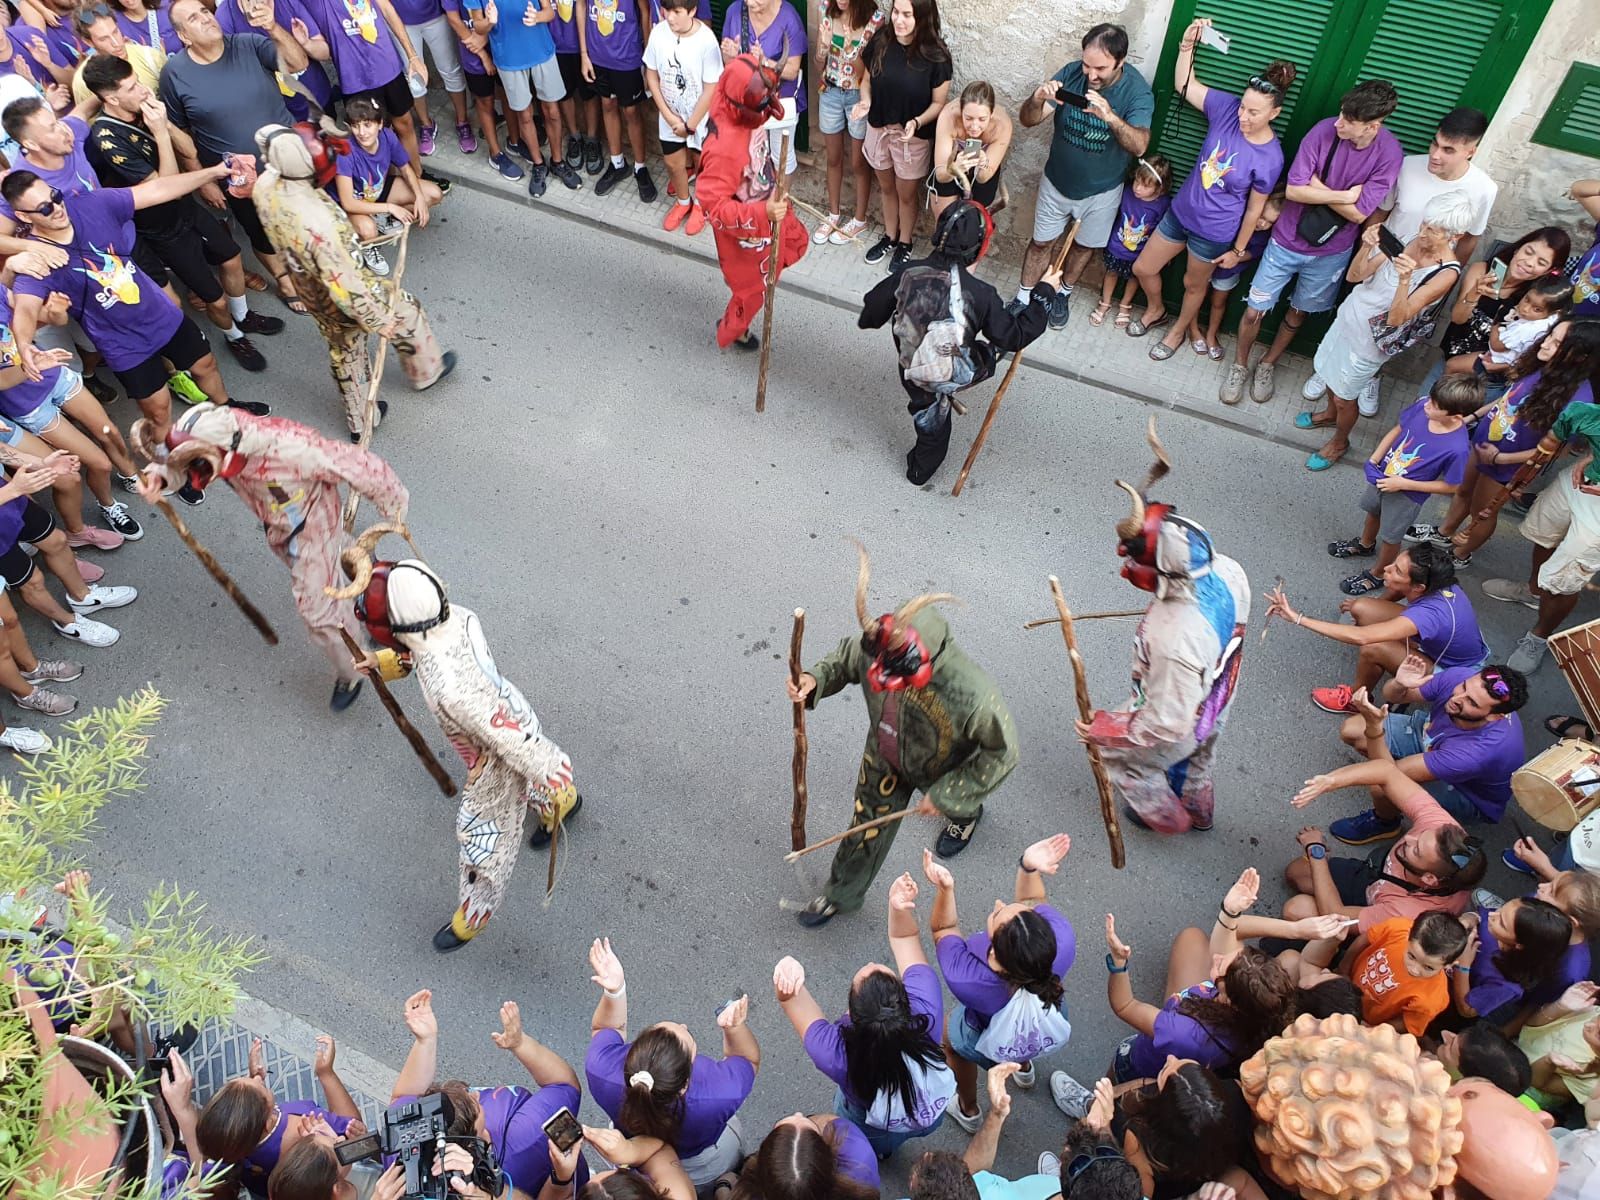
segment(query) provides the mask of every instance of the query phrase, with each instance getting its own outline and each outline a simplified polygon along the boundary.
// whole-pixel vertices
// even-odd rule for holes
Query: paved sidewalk
[[[1234,408],[1222,405],[1216,395],[1232,356],[1233,337],[1225,338],[1229,357],[1221,363],[1195,355],[1185,343],[1165,364],[1149,360],[1148,349],[1158,334],[1134,340],[1110,323],[1093,328],[1087,318],[1099,296],[1093,286],[1075,296],[1070,322],[1062,331],[1049,331],[1025,352],[1025,365],[1068,379],[1088,383],[1158,407],[1171,408],[1287,446],[1313,451],[1325,441],[1325,432],[1295,429],[1294,416],[1310,406],[1301,397],[1301,387],[1311,374],[1310,360],[1292,353],[1279,367],[1275,397],[1264,405],[1246,399]],[[665,167],[656,156],[648,162],[660,194],[655,204],[643,204],[631,179],[601,198],[591,191],[596,177],[583,175],[584,187],[574,193],[551,177],[546,195],[536,200],[527,195],[526,180],[504,180],[490,163],[484,144],[470,157],[458,151],[449,105],[438,92],[430,94],[439,134],[435,153],[424,161],[428,169],[461,185],[634,239],[655,249],[715,261],[715,245],[709,228],[691,239],[680,230],[668,234],[660,226],[670,204]],[[810,245],[805,258],[784,272],[783,286],[856,313],[863,294],[883,277],[883,268],[864,262],[864,251],[880,234],[874,225],[851,246]],[[1358,422],[1345,463],[1359,465],[1393,424],[1406,400],[1414,395],[1414,379],[1389,378],[1393,371],[1384,374],[1379,416]],[[1020,244],[998,245],[976,271],[1008,297],[1016,290]],[[794,191],[809,202],[820,199],[821,167],[802,164],[795,176]],[[991,393],[981,389],[965,401],[980,414]],[[801,219],[813,229],[818,219],[802,211]],[[928,243],[924,234],[917,251],[925,253]]]

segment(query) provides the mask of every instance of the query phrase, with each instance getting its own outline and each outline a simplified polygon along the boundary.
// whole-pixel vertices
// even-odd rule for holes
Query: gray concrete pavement
[[[808,659],[851,631],[855,535],[872,549],[877,610],[934,587],[966,601],[949,611],[957,638],[998,680],[1018,719],[1023,763],[994,800],[971,848],[953,864],[964,919],[972,924],[1010,884],[1017,853],[1034,838],[1065,829],[1075,849],[1049,892],[1080,929],[1079,961],[1066,982],[1075,1037],[1056,1065],[1093,1079],[1124,1032],[1104,1005],[1102,914],[1117,912],[1140,996],[1158,998],[1170,938],[1183,923],[1204,923],[1241,867],[1259,865],[1271,903],[1302,818],[1285,801],[1305,776],[1345,761],[1333,719],[1309,706],[1306,688],[1348,677],[1351,654],[1283,625],[1260,644],[1257,600],[1238,706],[1221,756],[1216,831],[1171,841],[1130,829],[1126,871],[1111,869],[1084,755],[1070,735],[1072,692],[1059,636],[1021,623],[1052,612],[1045,577],[1055,572],[1078,609],[1132,608],[1142,597],[1118,578],[1111,525],[1124,508],[1111,480],[1144,472],[1144,404],[1024,368],[962,499],[947,494],[977,415],[958,422],[951,462],[927,489],[905,483],[902,456],[912,438],[886,332],[859,333],[840,308],[795,294],[781,297],[767,414],[753,413],[754,357],[717,354],[710,330],[726,299],[715,267],[461,189],[413,244],[408,277],[461,362],[453,379],[415,398],[390,366],[391,413],[374,442],[412,488],[412,530],[458,601],[478,611],[498,660],[572,758],[584,797],[553,904],[541,907],[545,855],[526,850],[507,905],[471,948],[439,958],[427,941],[455,904],[453,815],[370,695],[340,717],[328,713],[329,669],[304,640],[280,569],[241,505],[220,487],[189,522],[281,630],[282,645],[268,651],[153,513],[145,541],[103,557],[108,581],[138,584],[142,600],[110,617],[125,636],[111,651],[80,651],[91,670],[71,690],[99,703],[150,680],[169,698],[143,795],[110,807],[89,855],[98,882],[129,896],[163,878],[200,891],[219,927],[257,936],[270,957],[248,988],[381,1062],[398,1065],[408,1044],[398,1009],[412,989],[432,986],[443,1029],[442,1073],[484,1083],[513,1082],[516,1068],[488,1039],[501,1000],[518,999],[530,1031],[579,1063],[596,994],[584,960],[590,938],[608,933],[627,967],[634,1027],[673,1017],[715,1047],[714,1008],[735,989],[749,989],[765,1062],[745,1122],[757,1137],[784,1114],[830,1107],[833,1087],[808,1065],[769,988],[773,962],[795,953],[827,1010],[840,1009],[854,968],[885,956],[883,877],[863,913],[809,933],[778,902],[809,898],[828,868],[825,854],[787,867],[790,731],[782,680],[791,609],[809,610]],[[1343,568],[1322,547],[1357,530],[1360,477],[1351,468],[1308,475],[1297,450],[1179,413],[1160,416],[1177,469],[1161,490],[1246,565],[1258,593],[1279,572],[1308,613],[1334,614]],[[272,369],[249,378],[225,365],[231,387],[337,435],[343,429],[313,326],[301,320],[287,336],[260,340]],[[811,831],[843,829],[865,724],[860,699],[847,691],[811,717]],[[1482,599],[1478,580],[1526,566],[1511,523],[1472,568],[1470,587],[1496,649],[1507,653],[1532,614]],[[1017,1103],[997,1169],[1024,1175],[1063,1124],[1042,1085]],[[1123,698],[1132,624],[1107,620],[1082,631],[1089,676],[1098,702]],[[1529,748],[1546,743],[1537,719],[1573,706],[1550,665],[1537,677]],[[900,832],[888,869],[910,870],[936,831],[914,819]],[[443,760],[452,761],[412,684],[396,690]],[[1360,806],[1340,795],[1305,815],[1323,822]],[[966,1139],[949,1124],[927,1143],[959,1149]],[[37,645],[60,652],[41,622],[28,621]]]

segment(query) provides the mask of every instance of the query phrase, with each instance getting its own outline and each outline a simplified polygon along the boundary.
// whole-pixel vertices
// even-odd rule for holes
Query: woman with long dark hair
[[[866,230],[873,173],[862,152],[867,130],[866,118],[851,115],[860,99],[860,81],[865,70],[861,53],[882,24],[885,16],[875,0],[826,0],[818,6],[819,15],[813,65],[818,83],[818,119],[826,150],[827,216],[813,233],[813,242],[845,245]],[[854,181],[854,208],[851,220],[842,220],[842,190],[846,158]]]
[[[780,960],[774,971],[774,992],[815,1066],[837,1084],[836,1112],[861,1127],[878,1156],[886,1157],[906,1141],[937,1129],[956,1087],[934,1035],[943,1018],[942,989],[923,952],[915,909],[918,887],[908,873],[892,883],[888,900],[888,936],[896,968],[873,962],[861,968],[852,980],[846,1016],[831,1022],[806,988],[804,968],[791,956]]]
[[[1515,1019],[1529,998],[1557,974],[1567,953],[1572,927],[1569,917],[1549,901],[1531,897],[1511,900],[1493,911],[1480,906],[1476,912],[1477,922],[1466,951],[1456,961],[1468,971],[1458,971],[1450,981],[1455,1015],[1468,1020],[1481,1018],[1502,1026]]]
[[[776,1124],[755,1154],[747,1158],[733,1188],[733,1200],[875,1200],[879,1195],[879,1171],[876,1156],[864,1135],[852,1122],[830,1114],[809,1116],[798,1112]]]
[[[932,162],[932,145],[937,117],[949,98],[952,59],[943,39],[936,0],[893,0],[888,23],[876,30],[863,55],[867,69],[860,79],[860,98],[851,112],[851,119],[867,121],[863,152],[876,175],[884,211],[885,235],[866,252],[866,261],[876,264],[888,256],[890,270],[897,270],[910,260],[923,186]]]
[[[1469,515],[1484,510],[1495,495],[1534,454],[1541,439],[1569,404],[1594,402],[1595,375],[1600,372],[1600,321],[1577,321],[1567,318],[1557,323],[1541,341],[1521,355],[1509,371],[1510,389],[1481,411],[1472,430],[1473,456],[1441,526],[1417,525],[1409,532],[1453,549],[1458,567],[1467,565],[1473,554],[1496,532],[1497,513],[1474,522],[1469,533],[1455,541]]]
[[[946,1023],[943,1049],[957,1080],[957,1102],[950,1115],[968,1132],[977,1132],[980,1119],[977,1098],[977,1073],[1007,1061],[1023,1065],[1015,1078],[1018,1088],[1030,1089],[1035,1083],[1034,1059],[1064,1047],[1070,1035],[1062,979],[1075,958],[1075,934],[1066,917],[1048,903],[1042,876],[1055,874],[1072,846],[1069,836],[1061,834],[1032,843],[1019,858],[1012,902],[995,901],[982,931],[964,938],[958,923],[953,876],[925,852],[924,873],[937,890],[930,922],[941,971],[957,1003]]]
[[[751,1091],[760,1061],[759,1045],[746,1024],[748,996],[739,997],[718,1011],[717,1022],[723,1034],[723,1057],[720,1061],[698,1053],[698,1046],[683,1023],[662,1022],[646,1027],[631,1043],[625,1040],[628,1012],[623,967],[606,938],[593,941],[589,961],[602,994],[592,1019],[592,1037],[584,1067],[589,1093],[631,1145],[623,1162],[643,1163],[663,1147],[673,1150],[696,1187],[706,1187],[742,1158],[737,1112]]]
[[[1248,1140],[1254,1121],[1237,1083],[1219,1078],[1214,1072],[1193,1061],[1169,1056],[1154,1081],[1118,1096],[1110,1123],[1110,1133],[1121,1145],[1124,1156],[1138,1170],[1144,1196],[1157,1200],[1187,1197],[1208,1181],[1228,1182],[1248,1153]]]

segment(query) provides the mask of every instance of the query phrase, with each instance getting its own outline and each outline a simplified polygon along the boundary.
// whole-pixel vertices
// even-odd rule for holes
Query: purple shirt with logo
[[[1473,444],[1489,444],[1505,455],[1534,449],[1549,429],[1533,429],[1521,415],[1522,407],[1537,385],[1543,371],[1536,372],[1516,381],[1511,387],[1476,424],[1471,436]],[[1479,463],[1479,473],[1501,483],[1508,483],[1523,466],[1522,462]],[[1593,403],[1592,383],[1586,378],[1580,382],[1563,408],[1575,403]]]
[[[379,200],[390,170],[408,164],[410,160],[407,152],[392,129],[385,127],[380,130],[376,148],[369,152],[351,136],[349,154],[336,158],[336,175],[350,178],[356,199],[375,203]],[[337,198],[336,185],[330,185],[330,191]]]
[[[482,1112],[489,1141],[502,1167],[509,1173],[516,1188],[530,1196],[537,1196],[550,1174],[551,1166],[544,1123],[563,1107],[578,1117],[582,1096],[578,1088],[569,1084],[549,1084],[530,1089],[524,1086],[503,1086],[471,1089]],[[580,1154],[576,1171],[575,1193],[581,1191],[588,1179],[589,1169],[585,1158]],[[392,1108],[417,1101],[416,1095],[399,1095],[390,1103]]]
[[[951,993],[965,1007],[965,1021],[975,1033],[985,1029],[994,1015],[1002,1010],[1011,999],[1015,989],[988,965],[991,940],[986,928],[963,938],[953,936],[941,937],[936,947],[939,964]],[[1068,973],[1075,956],[1075,934],[1067,918],[1049,903],[1037,905],[1033,911],[1049,925],[1056,938],[1057,949],[1052,965],[1053,973],[1059,976]]]
[[[734,1055],[718,1061],[702,1053],[694,1057],[688,1088],[683,1095],[684,1113],[677,1145],[680,1158],[691,1157],[714,1144],[752,1090],[755,1077],[755,1066],[747,1059]],[[593,1034],[585,1060],[585,1073],[589,1094],[603,1111],[616,1123],[626,1090],[625,1061],[630,1046],[615,1029],[602,1029]]]
[[[839,1087],[847,1100],[863,1109],[870,1108],[875,1097],[857,1097],[850,1088],[845,1050],[841,1028],[851,1022],[846,1013],[836,1021],[815,1020],[806,1031],[803,1040],[806,1052],[816,1067]],[[938,976],[927,964],[914,964],[906,969],[902,977],[912,1013],[927,1017],[930,1036],[942,1029],[943,998]]]
[[[576,18],[576,7],[575,0],[556,0],[556,17],[549,27],[557,54],[580,54],[580,49]]]
[[[1574,287],[1572,316],[1583,318],[1600,317],[1600,223],[1596,224],[1594,243],[1575,268],[1573,274]]]
[[[1430,429],[1426,412],[1427,398],[1420,398],[1403,411],[1398,420],[1399,432],[1380,463],[1366,462],[1365,471],[1368,482],[1375,484],[1383,477],[1398,477],[1415,481],[1443,480],[1457,486],[1463,478],[1470,450],[1470,436],[1464,425],[1447,433],[1437,433]],[[1430,493],[1408,490],[1400,493],[1420,506]]]
[[[1115,228],[1107,247],[1108,253],[1122,261],[1133,262],[1171,204],[1171,197],[1164,194],[1151,200],[1143,200],[1136,195],[1132,185],[1124,186]]]
[[[470,32],[475,30],[474,18],[482,16],[483,10],[481,6],[482,0],[471,0],[464,4],[462,0],[441,0],[443,9],[446,13],[456,13]],[[459,44],[460,60],[464,70],[473,75],[486,76],[488,73],[480,56],[468,49],[464,44]],[[560,23],[559,18],[551,26],[553,36]],[[576,50],[576,34],[574,26],[572,34]],[[559,37],[557,42],[559,50]]]
[[[1276,136],[1259,146],[1248,141],[1238,126],[1239,97],[1212,87],[1208,92],[1203,107],[1209,125],[1202,146],[1202,154],[1173,202],[1172,212],[1189,232],[1210,240],[1231,243],[1238,234],[1251,191],[1270,195],[1283,171],[1283,150]]]
[[[808,46],[806,24],[787,0],[782,0],[777,15],[764,32],[756,34],[752,25],[749,32],[754,35],[764,56],[775,61],[782,57],[786,35],[789,57],[805,62]],[[726,11],[723,22],[722,39],[731,39],[745,49],[747,40],[743,0],[733,0]],[[799,114],[807,111],[807,97],[805,89],[796,90],[801,79],[782,81],[779,93],[781,97],[795,97]]]
[[[1237,1060],[1233,1049],[1198,1019],[1178,1011],[1178,1004],[1186,996],[1213,1000],[1217,994],[1216,986],[1208,981],[1170,996],[1155,1019],[1152,1035],[1136,1034],[1133,1039],[1129,1058],[1135,1077],[1156,1078],[1169,1055],[1192,1060],[1214,1070],[1234,1065]]]
[[[1418,650],[1433,661],[1440,670],[1460,667],[1477,668],[1488,657],[1488,648],[1482,637],[1475,611],[1465,588],[1458,583],[1426,594],[1405,606],[1404,616],[1417,627]]]
[[[1354,206],[1365,216],[1377,211],[1397,180],[1405,152],[1394,134],[1381,126],[1374,140],[1364,149],[1336,138],[1336,118],[1327,118],[1314,125],[1303,138],[1289,169],[1287,180],[1289,186],[1304,186],[1317,174],[1328,189],[1341,190],[1360,184],[1362,191]],[[1322,246],[1314,247],[1301,238],[1296,229],[1306,206],[1300,202],[1288,201],[1273,228],[1272,239],[1295,253],[1320,256],[1349,253],[1360,233],[1360,223],[1348,222]],[[1330,163],[1328,150],[1338,141]]]
[[[643,61],[644,33],[641,27],[637,0],[584,0],[588,24],[585,37],[588,56],[594,65],[621,71],[640,69]]]
[[[18,164],[31,171],[48,184],[68,196],[96,190],[100,187],[98,178],[84,151],[84,146],[89,132],[87,124],[77,116],[67,116],[61,120],[72,130],[74,137],[73,148],[60,168],[46,169],[30,159],[25,151]],[[9,204],[3,209],[10,215]]]
[[[72,224],[72,239],[61,247],[68,253],[68,263],[39,280],[25,275],[17,279],[13,291],[46,299],[53,290],[67,295],[70,309],[113,370],[131,369],[154,356],[173,338],[185,318],[180,310],[132,260],[134,206],[130,188],[108,188],[67,198],[64,204]]]
[[[274,21],[281,28],[291,30],[293,20],[297,18],[304,22],[311,36],[325,36],[320,24],[302,5],[299,0],[273,0]],[[326,111],[331,105],[332,87],[322,64],[312,59],[306,69],[295,77]],[[239,0],[219,0],[215,15],[225,34],[260,33],[246,18],[239,7]],[[285,104],[296,121],[309,119],[309,108],[304,98],[296,94],[284,98]]]
[[[1431,715],[1425,733],[1424,763],[1433,776],[1457,789],[1490,822],[1499,822],[1511,797],[1510,776],[1526,761],[1523,734],[1518,713],[1505,714],[1472,729],[1457,727],[1445,708],[1455,687],[1477,673],[1472,667],[1461,667],[1437,672],[1417,690],[1431,706]]]
[[[345,95],[350,96],[381,88],[403,73],[404,63],[381,13],[371,0],[303,0],[326,39]]]
[[[1482,1019],[1493,1015],[1497,1025],[1515,1017],[1515,1009],[1502,1013],[1497,1011],[1508,1006],[1519,1006],[1524,1003],[1541,1004],[1554,1001],[1572,984],[1589,978],[1590,952],[1585,941],[1569,945],[1556,969],[1550,977],[1532,989],[1527,989],[1503,975],[1493,960],[1500,948],[1489,927],[1490,910],[1481,907],[1477,909],[1479,920],[1480,946],[1471,969],[1467,1002]]]

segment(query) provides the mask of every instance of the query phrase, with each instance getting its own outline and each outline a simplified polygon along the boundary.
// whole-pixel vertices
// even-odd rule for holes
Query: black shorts
[[[621,107],[631,107],[643,101],[645,97],[644,79],[641,68],[621,69],[608,68],[595,64],[593,68],[595,76],[592,86],[593,94],[603,98],[614,98]]]
[[[170,238],[142,235],[169,270],[183,285],[209,305],[223,298],[224,290],[214,269],[238,257],[242,251],[223,223],[208,210],[197,205],[188,228]]]
[[[22,549],[24,543],[36,545],[50,535],[55,528],[54,518],[49,512],[29,499],[26,503],[21,527],[15,544],[0,556],[0,575],[8,589],[19,588],[30,579],[35,568],[32,557]]]
[[[185,315],[179,328],[168,342],[144,361],[128,369],[114,369],[114,373],[132,399],[136,401],[157,394],[167,383],[170,371],[163,361],[170,362],[174,370],[186,370],[211,353],[210,344],[195,323]]]
[[[664,139],[660,139],[659,143],[663,159],[687,150],[687,142]]]
[[[1350,857],[1336,857],[1330,855],[1326,861],[1342,903],[1348,906],[1367,906],[1367,889],[1379,879],[1380,866],[1375,868],[1370,860]]]
[[[491,76],[464,72],[467,89],[470,94],[477,99],[492,99],[495,93],[495,79]]]
[[[997,171],[988,181],[974,183],[971,194],[971,198],[986,207],[991,207],[998,196],[1001,172]],[[957,180],[940,181],[935,174],[932,178],[934,194],[944,197],[959,197],[964,195]]]
[[[347,94],[344,102],[359,98],[367,98],[372,100],[392,119],[403,117],[412,111],[415,102],[407,81],[406,73],[403,71],[386,83],[377,87]]]
[[[595,85],[583,78],[581,67],[581,55],[577,53],[557,53],[556,58],[568,96],[583,101],[595,100],[598,94]],[[597,81],[601,69],[596,67]]]
[[[260,221],[258,213],[251,199],[236,197],[225,189],[223,193],[229,210],[257,256],[272,255],[277,252]]]
[[[137,266],[142,270],[160,287],[166,288],[169,284],[170,279],[165,265],[155,249],[143,235],[138,235],[135,240],[131,257]]]

